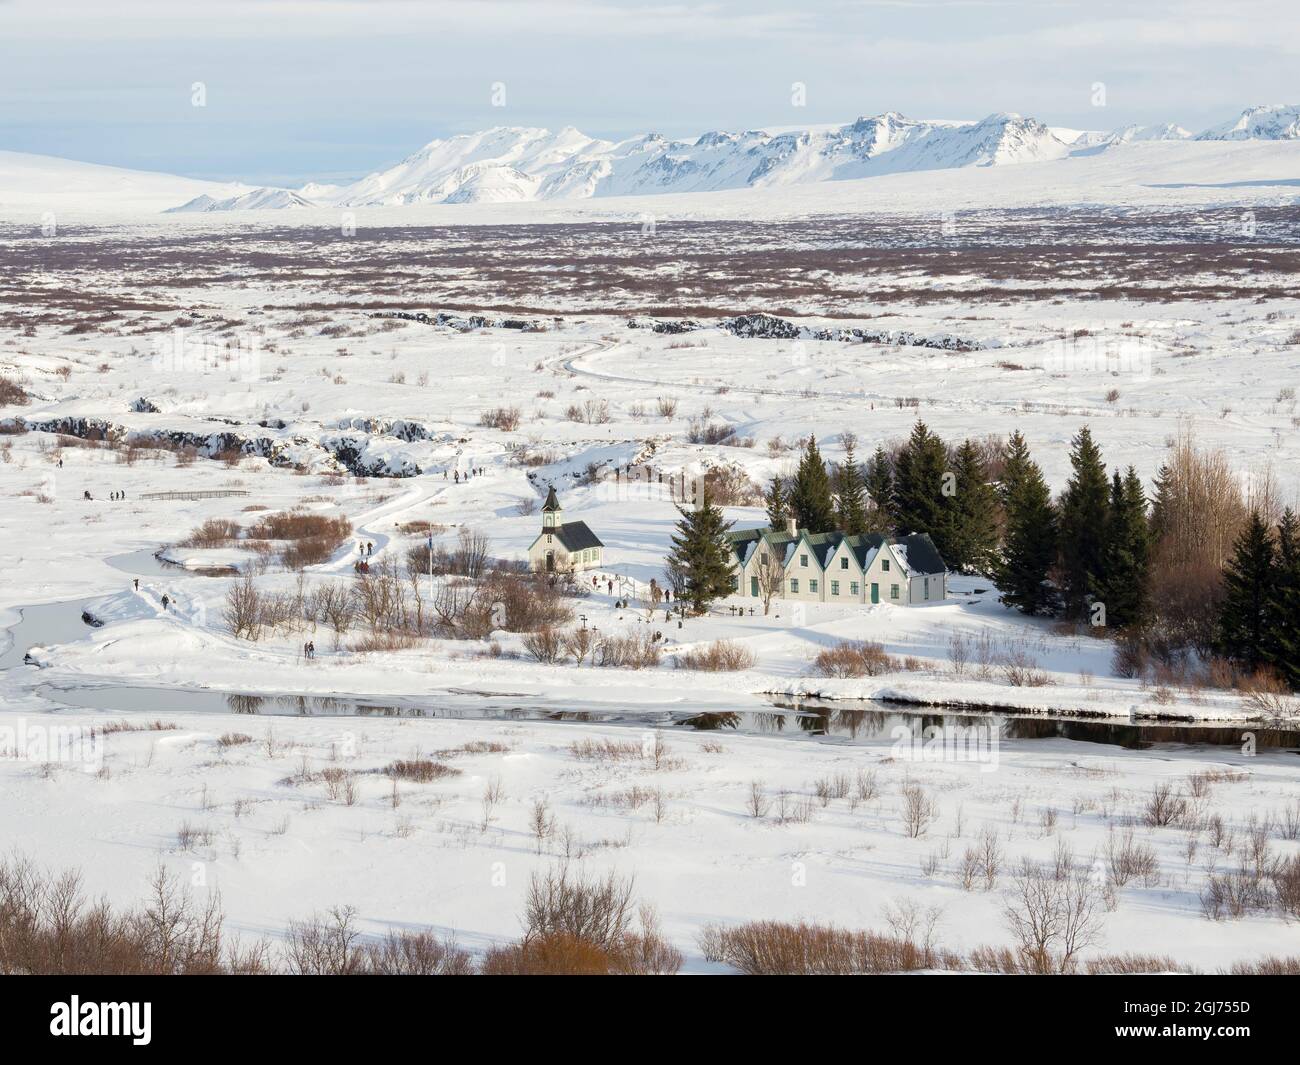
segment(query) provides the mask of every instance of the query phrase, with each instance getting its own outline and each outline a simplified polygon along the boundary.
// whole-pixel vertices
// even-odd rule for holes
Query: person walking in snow
[[[134,578],[134,590],[138,593],[139,587],[139,577]]]
[[[164,611],[168,610],[170,599],[168,595],[164,594],[161,598],[161,604]]]

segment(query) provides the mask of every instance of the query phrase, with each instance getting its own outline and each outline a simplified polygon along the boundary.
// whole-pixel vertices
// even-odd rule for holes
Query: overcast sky
[[[0,0],[0,148],[211,178],[287,184],[358,176],[399,159],[433,138],[496,125],[574,126],[591,135],[614,138],[650,130],[683,137],[710,130],[842,122],[892,109],[919,118],[978,118],[996,111],[1017,111],[1056,125],[1095,129],[1173,120],[1197,132],[1257,103],[1300,102],[1300,2],[1296,0],[1057,2],[1050,0],[717,0],[711,3],[636,3],[619,0],[100,0]],[[191,105],[195,82],[206,87],[206,107]],[[806,105],[791,102],[794,82],[806,84]],[[1105,107],[1094,106],[1094,83],[1105,85]],[[504,106],[493,106],[493,84],[504,84]]]

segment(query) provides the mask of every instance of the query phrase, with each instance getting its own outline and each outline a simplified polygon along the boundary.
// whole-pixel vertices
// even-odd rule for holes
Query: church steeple
[[[547,497],[542,509],[543,515],[543,530],[558,528],[561,524],[562,509],[558,500],[554,487],[550,485]]]

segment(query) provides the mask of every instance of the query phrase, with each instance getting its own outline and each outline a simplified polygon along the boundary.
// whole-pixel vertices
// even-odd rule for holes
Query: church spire
[[[543,513],[543,529],[557,528],[561,523],[562,509],[553,486],[549,487],[548,494],[542,509]]]

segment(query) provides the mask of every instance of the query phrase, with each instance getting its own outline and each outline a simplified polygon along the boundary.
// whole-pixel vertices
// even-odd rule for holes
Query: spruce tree
[[[892,507],[893,485],[893,476],[890,460],[883,447],[878,446],[868,466],[865,487],[874,514],[870,523],[876,527],[872,531],[884,533],[891,532],[894,527]]]
[[[732,552],[726,535],[732,524],[724,520],[721,510],[711,503],[707,490],[702,490],[698,505],[691,509],[680,507],[676,534],[671,537],[672,549],[668,559],[669,570],[676,569],[682,576],[683,588],[682,593],[696,614],[703,614],[713,600],[733,593],[735,571]]]
[[[955,494],[949,547],[950,557],[945,557],[949,567],[955,570],[987,571],[996,551],[998,534],[998,496],[988,479],[987,468],[979,450],[969,439],[958,448],[954,458]]]
[[[787,515],[787,499],[783,482],[779,476],[773,476],[768,489],[764,496],[769,526],[774,530],[780,531],[784,529]]]
[[[1059,526],[1061,575],[1065,609],[1068,616],[1079,620],[1087,614],[1090,600],[1097,595],[1104,581],[1103,560],[1110,495],[1108,479],[1100,450],[1085,425],[1074,438],[1071,451],[1072,474],[1059,505]]]
[[[1251,515],[1245,527],[1235,541],[1233,555],[1224,570],[1224,597],[1220,607],[1218,630],[1218,645],[1221,653],[1253,670],[1265,663],[1270,633],[1270,598],[1277,573],[1275,553],[1271,530],[1257,509]]]
[[[1051,500],[1051,494],[1040,468],[1032,459],[1026,441],[1017,431],[1010,437],[999,493],[1005,515],[1004,547],[994,566],[994,579],[1004,603],[1030,615],[1053,614],[1058,607],[1058,593],[1048,578],[1057,556],[1057,516]]]
[[[811,437],[799,464],[788,493],[788,506],[799,527],[814,533],[832,531],[835,527],[835,513],[829,477],[823,460],[817,447],[815,437]]]
[[[843,463],[837,467],[834,483],[836,502],[836,515],[839,529],[849,534],[860,534],[867,531],[866,492],[861,469],[857,463],[854,442],[850,439],[845,442],[845,457]]]
[[[893,493],[893,504],[899,533],[928,533],[946,561],[951,551],[954,505],[953,496],[945,492],[945,474],[949,472],[947,450],[942,440],[919,420],[914,427],[906,445],[895,463]]]
[[[1131,466],[1123,478],[1115,471],[1112,481],[1102,561],[1102,574],[1095,594],[1104,606],[1106,626],[1111,628],[1144,627],[1151,620],[1150,565],[1151,544],[1145,491],[1135,469]]]
[[[1292,510],[1286,509],[1277,527],[1277,552],[1271,591],[1268,596],[1265,659],[1287,682],[1293,690],[1300,690],[1300,521]]]

